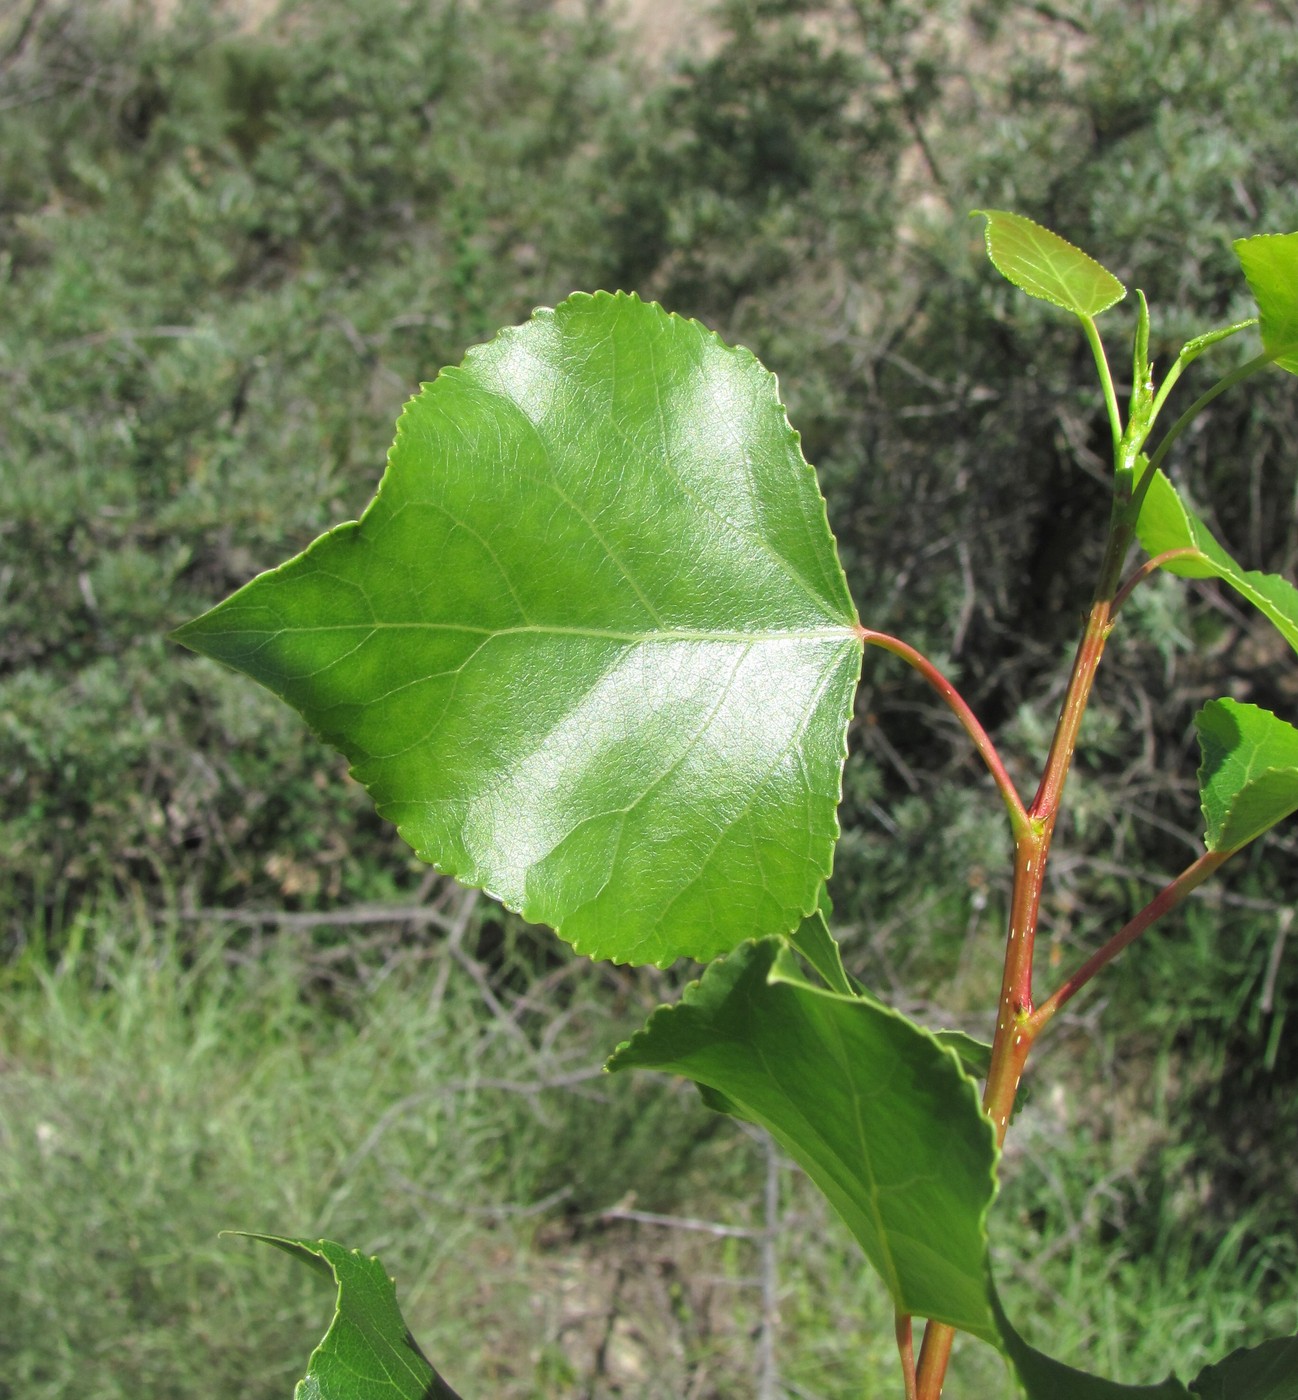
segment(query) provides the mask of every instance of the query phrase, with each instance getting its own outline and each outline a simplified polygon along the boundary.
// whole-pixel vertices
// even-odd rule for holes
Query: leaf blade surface
[[[394,1284],[378,1259],[327,1240],[305,1240],[251,1233],[244,1237],[273,1245],[328,1276],[338,1286],[335,1313],[327,1333],[308,1361],[307,1373],[295,1386],[294,1400],[459,1400],[456,1395],[428,1361],[409,1332],[397,1302]]]
[[[1194,718],[1202,755],[1199,777],[1201,802],[1207,828],[1205,838],[1208,851],[1234,851],[1298,810],[1298,730],[1263,708],[1226,698],[1208,702]]]
[[[1298,1400],[1298,1336],[1266,1341],[1254,1347],[1237,1349],[1221,1361],[1205,1367],[1190,1386],[1192,1394],[1202,1400]]]
[[[1290,373],[1298,374],[1298,233],[1262,235],[1236,240],[1233,246],[1259,310],[1261,336],[1264,347],[1276,365]]]
[[[1010,282],[1031,296],[1083,317],[1095,317],[1121,300],[1127,293],[1123,284],[1097,261],[1054,232],[1019,214],[998,210],[973,211],[986,218],[985,240],[988,257],[999,272]]]
[[[1294,649],[1298,652],[1298,589],[1281,575],[1244,570],[1215,539],[1202,520],[1185,505],[1172,483],[1161,470],[1157,470],[1147,489],[1136,528],[1141,545],[1153,558],[1173,550],[1192,551],[1163,565],[1168,572],[1181,577],[1200,578],[1216,577],[1226,583],[1268,618]]]
[[[767,371],[747,352],[632,296],[580,295],[477,348],[407,404],[378,494],[359,522],[343,525],[177,633],[181,641],[251,675],[286,699],[349,758],[355,775],[422,858],[557,931],[590,956],[664,964],[684,955],[706,960],[754,933],[788,933],[812,910],[832,860],[846,731],[861,657],[854,613],[819,492]]]
[[[994,1343],[997,1335],[987,1296],[985,1216],[995,1190],[995,1135],[956,1056],[899,1014],[870,1000],[846,997],[812,986],[781,964],[778,939],[745,945],[708,969],[678,1005],[657,1010],[645,1028],[613,1054],[609,1069],[647,1068],[680,1074],[724,1096],[727,1110],[767,1128],[801,1164],[839,1213],[886,1282],[900,1311],[948,1322]]]

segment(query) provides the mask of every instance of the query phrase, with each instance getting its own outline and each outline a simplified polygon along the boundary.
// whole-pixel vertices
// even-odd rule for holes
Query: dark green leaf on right
[[[1175,1375],[1156,1385],[1130,1386],[1079,1371],[1029,1346],[1008,1321],[995,1295],[992,1302],[1001,1331],[1001,1347],[1010,1362],[1025,1400],[1298,1400],[1298,1337],[1271,1340],[1249,1349],[1238,1349],[1222,1361],[1204,1368],[1188,1388]]]
[[[1269,619],[1294,649],[1298,651],[1298,589],[1281,575],[1244,570],[1218,543],[1202,520],[1186,507],[1169,479],[1159,470],[1149,483],[1136,529],[1142,547],[1153,557],[1172,551],[1184,552],[1164,565],[1168,572],[1182,577],[1201,578],[1216,577],[1225,582]]]
[[[1202,755],[1199,779],[1202,806],[1207,826],[1205,840],[1209,851],[1233,851],[1249,842],[1298,809],[1298,730],[1265,709],[1226,698],[1207,703],[1195,718]]]

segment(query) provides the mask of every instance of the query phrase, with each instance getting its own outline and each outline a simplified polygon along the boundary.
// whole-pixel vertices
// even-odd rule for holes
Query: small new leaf
[[[1275,364],[1288,372],[1298,374],[1298,232],[1280,235],[1261,235],[1236,241],[1233,245],[1260,313],[1260,328],[1263,345]]]
[[[956,1055],[898,1013],[871,1001],[810,986],[779,938],[744,945],[689,987],[678,1005],[658,1009],[643,1030],[615,1052],[608,1069],[649,1068],[683,1075],[722,1098],[711,1103],[770,1130],[834,1205],[905,1313],[936,1319],[996,1343],[997,1333],[987,1293],[985,1217],[994,1193],[995,1134]]]
[[[1235,851],[1298,809],[1298,730],[1265,709],[1228,699],[1210,701],[1195,718],[1202,756],[1199,778],[1202,807],[1207,827],[1205,841],[1209,851]]]
[[[992,263],[1006,279],[1030,295],[1085,318],[1095,317],[1122,299],[1127,290],[1117,278],[1094,259],[1058,235],[1023,216],[1004,211],[973,211],[987,219],[985,234],[987,253]]]
[[[1142,547],[1153,557],[1172,551],[1180,551],[1179,557],[1169,560],[1163,567],[1177,576],[1196,578],[1216,577],[1228,584],[1272,622],[1294,649],[1298,651],[1298,590],[1282,576],[1243,569],[1217,542],[1202,520],[1187,508],[1167,477],[1159,470],[1149,483],[1136,528]]]
[[[459,1400],[456,1395],[431,1365],[409,1332],[396,1301],[395,1286],[378,1259],[326,1240],[311,1241],[260,1234],[245,1234],[247,1238],[267,1243],[287,1252],[332,1279],[337,1286],[336,1312],[325,1336],[310,1358],[306,1374],[295,1387],[294,1400]]]

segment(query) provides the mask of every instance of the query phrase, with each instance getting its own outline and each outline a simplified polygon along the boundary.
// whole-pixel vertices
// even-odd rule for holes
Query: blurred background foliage
[[[331,755],[273,698],[170,644],[167,631],[367,503],[403,399],[475,341],[578,288],[632,288],[753,348],[773,370],[817,468],[862,618],[923,648],[962,686],[1026,787],[1043,754],[1100,546],[1107,437],[1087,349],[1071,322],[1017,294],[987,268],[970,208],[1012,208],[1057,229],[1149,295],[1161,367],[1189,334],[1250,314],[1230,239],[1298,227],[1298,23],[1288,5],[1217,0],[727,0],[711,9],[527,0],[292,0],[281,7],[12,0],[0,13],[0,507],[0,936],[12,1029],[0,1033],[0,1149],[11,1161],[0,1250],[14,1297],[1,1300],[0,1397],[190,1394],[240,1328],[254,1359],[215,1388],[246,1396],[287,1393],[258,1357],[283,1313],[247,1304],[252,1278],[209,1245],[216,1224],[311,1233],[340,1217],[311,1153],[347,1159],[368,1130],[349,1116],[359,1094],[372,1121],[413,1089],[342,1054],[340,1037],[439,1036],[418,978],[451,925],[371,924],[363,940],[338,915],[438,893]],[[1138,945],[1057,1032],[1009,1163],[1004,1215],[1025,1298],[1099,1365],[1144,1356],[1147,1377],[1241,1339],[1294,1290],[1298,959],[1286,955],[1298,843],[1284,831],[1231,864],[1218,892]],[[852,969],[918,1014],[977,1019],[997,987],[1009,852],[996,798],[947,714],[907,671],[869,656],[851,739],[834,900]],[[1191,715],[1225,692],[1295,714],[1293,659],[1214,587],[1162,581],[1140,590],[1111,645],[1046,900],[1043,961],[1065,970],[1190,857],[1199,836]],[[751,1149],[708,1163],[709,1123],[664,1087],[634,1108],[663,1136],[663,1169],[636,1171],[638,1136],[568,1092],[541,1113],[553,1143],[493,1110],[538,1167],[520,1181],[502,1144],[475,1167],[491,1198],[529,1213],[558,1189],[578,1146],[601,1145],[589,1182],[511,1239],[530,1251],[539,1219],[589,1246],[590,1219],[630,1187],[665,1209],[720,1211]],[[1298,560],[1298,393],[1279,374],[1218,400],[1180,444],[1173,473],[1246,565],[1293,574]],[[671,981],[631,977],[575,992],[557,944],[478,905],[460,931],[478,974],[451,1059],[511,1018],[537,1046],[555,1017],[592,1064]],[[801,1201],[798,1264],[786,1261],[782,1357],[805,1394],[855,1394],[870,1341],[841,1315],[863,1286],[850,1252],[805,1240],[817,1206]],[[384,1189],[344,1224],[417,1278],[441,1246],[409,1237],[428,1183],[414,1160],[388,1163]],[[742,1392],[744,1306],[718,1342],[680,1281],[664,1288],[683,1356],[723,1394]],[[571,1393],[562,1336],[530,1333],[516,1385],[465,1359],[490,1394]],[[74,1293],[53,1241],[90,1240],[85,1340],[54,1318]],[[144,1112],[96,1114],[131,1098],[129,1067],[191,1072],[193,1097],[138,1081],[163,1139],[147,1138]],[[304,1071],[289,1103],[256,1068],[268,1039]],[[134,1005],[144,1025],[162,1005],[177,1035],[153,1050],[112,1021]],[[231,1069],[231,1128],[201,1097],[217,1061]],[[1133,315],[1126,303],[1102,321],[1120,379]],[[1187,376],[1190,395],[1247,348],[1231,343]],[[374,981],[405,988],[386,1024],[368,1000]],[[287,1124],[266,1191],[250,1161]],[[214,1256],[162,1259],[167,1228]],[[99,1346],[114,1366],[86,1390],[85,1356]],[[164,1191],[147,1162],[174,1149],[176,1177]],[[1208,1299],[1183,1282],[1195,1267],[1212,1269]],[[451,1132],[490,1138],[486,1113]]]

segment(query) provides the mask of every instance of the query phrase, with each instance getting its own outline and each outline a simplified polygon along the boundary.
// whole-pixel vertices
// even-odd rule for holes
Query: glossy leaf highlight
[[[1298,651],[1298,589],[1281,575],[1244,570],[1217,542],[1202,520],[1185,506],[1169,479],[1159,470],[1150,481],[1137,524],[1137,534],[1143,548],[1153,557],[1172,551],[1189,551],[1162,565],[1169,572],[1186,578],[1220,578],[1268,618],[1294,649]]]
[[[1261,338],[1265,349],[1277,365],[1288,372],[1298,374],[1298,232],[1279,235],[1261,235],[1235,241],[1234,247],[1259,310]]]
[[[995,1343],[997,1335],[986,1286],[984,1218],[995,1191],[995,1136],[979,1105],[976,1089],[954,1054],[901,1015],[876,1003],[813,987],[802,978],[778,939],[745,944],[687,989],[679,1005],[658,1009],[645,1027],[610,1058],[609,1069],[645,1068],[680,1074],[721,1095],[725,1109],[770,1130],[830,1200],[887,1284],[899,1311],[943,1321]]]
[[[326,1240],[311,1241],[251,1233],[245,1237],[276,1246],[326,1275],[337,1285],[336,1313],[322,1342],[311,1355],[306,1375],[295,1386],[294,1400],[459,1400],[455,1393],[437,1373],[413,1339],[400,1312],[393,1283],[378,1259]]]
[[[749,353],[630,295],[577,295],[476,349],[407,404],[379,491],[359,523],[344,524],[183,629],[179,640],[253,676],[296,707],[319,734],[346,753],[354,773],[421,858],[560,932],[581,952],[618,961],[666,964],[683,955],[706,960],[755,934],[790,933],[813,908],[832,862],[842,765],[861,652],[852,606],[816,483],[768,373]]]
[[[1006,279],[1030,295],[1083,317],[1094,317],[1121,300],[1127,292],[1122,283],[1101,264],[1063,238],[1026,217],[1005,211],[982,210],[974,212],[986,218],[985,241],[989,260]]]
[[[1207,826],[1205,840],[1209,851],[1235,851],[1298,809],[1298,730],[1263,708],[1227,699],[1210,701],[1194,718],[1202,754],[1199,781],[1202,806]]]

